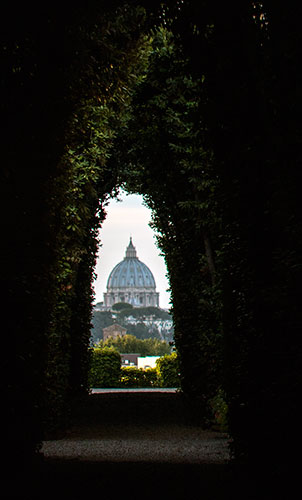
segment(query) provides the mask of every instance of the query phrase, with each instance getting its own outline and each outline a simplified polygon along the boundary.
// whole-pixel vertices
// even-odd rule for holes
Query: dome
[[[109,276],[107,283],[107,291],[104,295],[104,307],[110,310],[113,305],[120,302],[125,302],[130,304],[134,307],[146,307],[148,306],[159,307],[159,294],[156,290],[156,286],[154,277],[150,269],[142,262],[138,259],[135,248],[131,237],[129,244],[126,250],[126,254],[124,259],[114,267]]]
[[[130,238],[130,242],[127,248],[124,260],[117,264],[111,272],[107,282],[107,289],[118,288],[127,288],[131,287],[140,288],[151,288],[155,290],[156,286],[154,277],[150,269],[142,262],[138,259],[135,248],[132,242],[132,238]]]

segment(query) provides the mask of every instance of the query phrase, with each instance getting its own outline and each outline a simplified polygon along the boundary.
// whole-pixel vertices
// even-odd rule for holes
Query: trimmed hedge
[[[180,380],[179,365],[177,355],[174,351],[172,354],[163,356],[159,358],[156,362],[157,367],[156,369],[158,377],[159,387],[180,387]]]
[[[89,385],[96,388],[101,387],[131,387],[135,388],[152,387],[180,387],[179,369],[177,355],[176,353],[163,356],[156,361],[156,368],[140,369],[136,367],[121,367],[121,357],[117,350],[112,347],[107,347],[101,348],[97,347],[92,350],[89,377]]]
[[[120,387],[135,387],[139,388],[148,387],[158,387],[159,383],[158,376],[156,368],[150,368],[145,370],[141,368],[133,367],[122,367],[121,372]]]
[[[93,349],[91,359],[90,371],[89,376],[89,383],[90,387],[118,387],[120,382],[121,362],[121,358],[119,353],[114,348],[110,347],[106,347],[104,348],[97,348]]]

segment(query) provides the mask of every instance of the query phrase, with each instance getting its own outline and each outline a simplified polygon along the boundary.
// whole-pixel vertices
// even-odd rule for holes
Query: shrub
[[[225,431],[229,430],[228,429],[228,405],[227,405],[225,396],[224,392],[220,389],[219,389],[216,395],[210,402],[211,407],[213,412],[214,420],[215,418],[215,423],[219,426],[220,430]]]
[[[119,312],[123,310],[128,311],[132,313],[133,306],[131,304],[123,302],[121,302],[114,304],[112,307],[113,310]]]
[[[157,387],[158,383],[157,370],[154,368],[150,368],[145,370],[134,367],[121,367],[121,380],[120,387],[134,387],[136,388],[141,387]]]
[[[120,355],[117,350],[112,347],[105,347],[103,348],[94,348],[92,352],[90,369],[89,378],[89,383],[90,387],[118,387],[120,382],[121,359]]]
[[[159,385],[162,387],[179,387],[180,385],[179,366],[176,352],[171,353],[173,354],[163,356],[159,358],[156,362],[156,369],[158,377]]]

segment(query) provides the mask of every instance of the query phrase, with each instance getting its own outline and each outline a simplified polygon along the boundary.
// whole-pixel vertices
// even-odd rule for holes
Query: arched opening
[[[163,378],[161,371],[156,369],[156,361],[162,356],[170,356],[173,349],[173,319],[169,311],[171,305],[166,265],[157,245],[155,234],[150,225],[152,213],[143,203],[143,197],[139,195],[131,195],[122,190],[116,198],[111,200],[106,207],[107,216],[98,234],[102,244],[99,248],[96,266],[96,278],[93,285],[95,293],[92,321],[93,328],[91,337],[92,351],[92,365],[89,384],[93,393],[100,393],[101,387],[106,394],[106,389],[125,391],[142,389],[151,391],[176,388],[180,386],[177,376]],[[106,373],[108,347],[117,351],[121,358],[120,369]]]
[[[137,250],[137,255],[151,270],[154,276],[156,284],[156,289],[160,295],[160,299],[159,306],[164,309],[169,309],[170,305],[169,283],[167,277],[167,271],[164,259],[156,245],[156,240],[154,231],[149,226],[152,214],[150,209],[143,205],[143,197],[140,195],[130,195],[123,191],[116,198],[110,201],[109,205],[106,209],[107,215],[100,231],[100,240],[102,243],[98,252],[98,258],[95,270],[97,277],[94,284],[95,296],[95,303],[102,303],[104,300],[104,294],[107,290],[107,282],[110,274],[116,264],[123,260],[125,252],[131,237]],[[139,285],[143,286],[145,282],[144,270],[138,270],[137,280]],[[128,302],[127,291],[123,291],[123,297],[119,295],[119,302]],[[126,287],[126,275],[122,274],[120,277],[122,288]],[[143,305],[147,305],[145,301]]]
[[[26,6],[17,21],[11,7],[4,17],[2,45],[4,77],[3,106],[5,114],[2,192],[5,237],[2,243],[5,302],[3,323],[9,376],[6,396],[10,442],[7,450],[8,462],[37,455],[46,411],[49,426],[63,421],[70,401],[87,390],[88,354],[92,294],[91,279],[95,263],[97,229],[105,217],[104,204],[115,188],[125,185],[129,191],[143,194],[153,212],[170,277],[177,348],[180,354],[182,387],[191,399],[197,399],[204,412],[223,378],[230,408],[229,421],[236,460],[270,465],[274,472],[286,467],[283,461],[275,463],[280,447],[288,453],[291,440],[291,423],[299,398],[301,350],[300,344],[301,310],[298,296],[301,280],[301,241],[299,177],[301,99],[297,69],[300,61],[301,31],[295,11],[274,2],[228,3],[187,1],[183,2],[128,2],[94,3],[90,11],[84,6],[71,12],[55,5],[38,12],[38,22]],[[277,444],[275,437],[281,425],[284,431]]]

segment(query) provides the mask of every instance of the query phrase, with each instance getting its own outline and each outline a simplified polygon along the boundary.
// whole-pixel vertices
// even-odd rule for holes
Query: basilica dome
[[[107,282],[107,288],[118,287],[150,287],[156,289],[155,281],[151,271],[144,263],[140,261],[136,255],[136,251],[131,239],[127,248],[124,260],[117,264],[111,272]]]
[[[129,303],[136,307],[153,306],[158,307],[159,303],[159,295],[156,291],[156,285],[154,277],[148,266],[139,260],[131,237],[124,259],[114,267],[109,276],[107,283],[107,293],[104,294],[104,304],[108,309],[118,302],[124,302]]]

